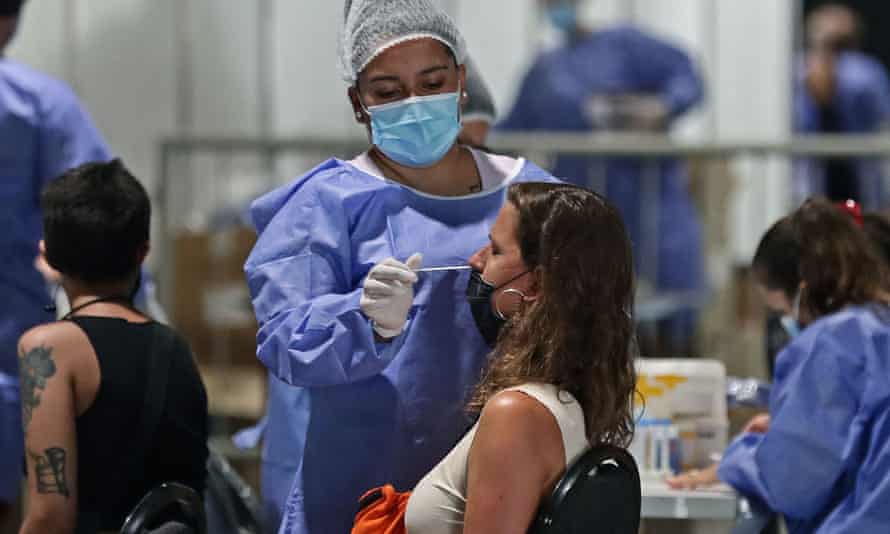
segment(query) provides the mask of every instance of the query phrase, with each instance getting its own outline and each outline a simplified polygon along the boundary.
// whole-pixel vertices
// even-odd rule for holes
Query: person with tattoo
[[[203,493],[206,474],[208,420],[206,392],[186,341],[168,327],[154,321],[133,307],[133,296],[139,284],[141,266],[149,250],[150,204],[145,190],[118,159],[107,163],[91,163],[72,169],[45,187],[41,199],[45,239],[39,247],[47,263],[60,273],[62,286],[73,307],[62,320],[33,328],[19,340],[19,380],[28,477],[28,509],[19,534],[90,533],[118,530],[131,510],[146,493],[166,481],[180,482]]]

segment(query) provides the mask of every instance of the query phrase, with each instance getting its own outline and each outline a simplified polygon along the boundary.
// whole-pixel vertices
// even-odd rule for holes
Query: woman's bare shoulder
[[[73,323],[65,321],[58,321],[36,326],[25,332],[18,341],[19,358],[34,357],[41,355],[48,358],[52,358],[56,366],[61,365],[79,357],[89,348],[89,343],[84,333]]]
[[[554,416],[546,406],[533,397],[519,391],[502,391],[491,398],[485,405],[481,414],[477,439],[505,443],[514,443],[521,442],[528,445],[527,453],[549,457],[562,459],[564,455],[561,432]],[[513,450],[518,452],[526,447],[514,447]]]

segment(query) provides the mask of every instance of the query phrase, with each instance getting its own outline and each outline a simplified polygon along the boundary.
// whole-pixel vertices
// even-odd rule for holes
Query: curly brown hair
[[[634,362],[635,347],[633,314],[634,274],[631,245],[619,211],[601,196],[583,188],[562,184],[524,183],[512,185],[508,191],[508,201],[519,211],[518,240],[524,262],[536,273],[539,291],[537,299],[511,318],[498,340],[483,378],[476,390],[469,407],[478,412],[491,397],[504,389],[530,382],[548,383],[572,394],[585,414],[587,436],[591,443],[627,447],[633,435],[633,394],[636,382]]]

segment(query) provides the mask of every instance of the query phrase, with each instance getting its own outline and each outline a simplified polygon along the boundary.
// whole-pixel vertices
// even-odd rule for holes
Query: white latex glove
[[[422,265],[422,254],[416,253],[403,263],[391,258],[384,260],[373,267],[365,280],[359,306],[363,312],[372,322],[374,330],[384,339],[390,339],[399,335],[403,329],[414,298],[414,285],[418,279],[417,274],[413,271]]]

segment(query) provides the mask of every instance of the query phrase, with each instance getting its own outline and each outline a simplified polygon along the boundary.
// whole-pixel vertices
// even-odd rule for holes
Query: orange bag
[[[391,484],[368,491],[360,500],[360,510],[355,519],[351,534],[407,534],[405,523],[405,515],[408,502],[411,492],[398,493]]]

